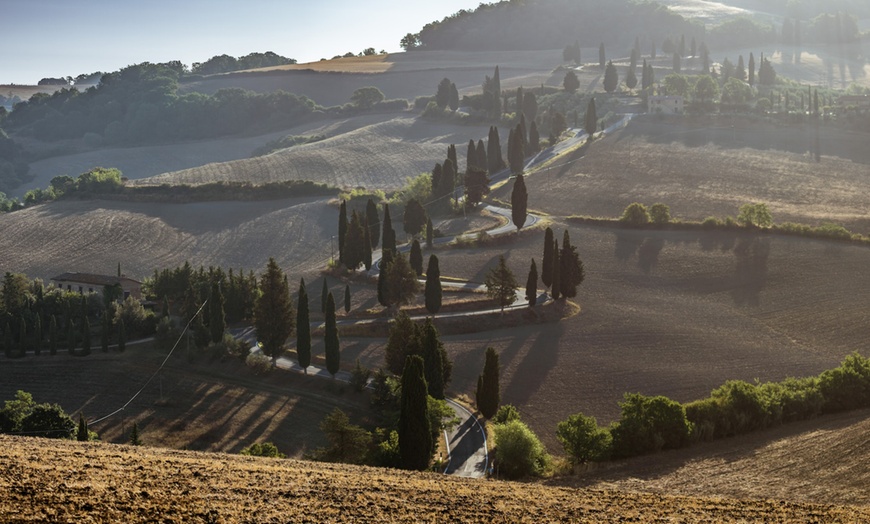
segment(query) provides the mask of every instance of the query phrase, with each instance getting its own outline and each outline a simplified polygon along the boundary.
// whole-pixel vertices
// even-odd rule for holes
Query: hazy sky
[[[474,9],[480,0],[243,0],[1,0],[0,9],[0,83],[35,84],[43,77],[64,77],[97,71],[110,72],[134,63],[179,60],[188,65],[223,53],[237,57],[253,52],[272,51],[303,63],[350,52],[358,53],[369,46],[377,50],[400,51],[399,41],[406,33],[419,31],[426,23],[443,18],[461,9]]]

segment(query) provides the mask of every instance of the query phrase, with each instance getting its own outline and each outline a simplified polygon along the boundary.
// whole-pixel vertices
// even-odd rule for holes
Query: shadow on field
[[[551,369],[556,366],[558,359],[558,349],[565,330],[563,323],[559,323],[539,333],[523,359],[518,365],[510,382],[504,390],[503,398],[509,403],[517,405],[527,404],[533,394],[537,392],[545,381]]]

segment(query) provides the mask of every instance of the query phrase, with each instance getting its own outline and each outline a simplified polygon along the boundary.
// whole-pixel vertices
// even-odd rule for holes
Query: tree
[[[755,83],[755,63],[754,54],[750,52],[748,64],[748,82],[752,87]]]
[[[493,175],[502,169],[504,165],[504,163],[501,152],[500,140],[498,130],[496,126],[490,126],[487,146],[487,158],[488,172]]]
[[[563,87],[565,91],[571,92],[575,92],[580,86],[579,80],[574,71],[568,71],[565,76],[563,80]]]
[[[129,439],[129,443],[134,446],[141,446],[143,443],[139,431],[138,424],[134,421],[130,434]]]
[[[273,442],[265,442],[263,443],[255,443],[242,449],[240,452],[241,455],[271,458],[286,458],[285,454],[280,452]]]
[[[524,181],[523,174],[518,174],[514,182],[511,194],[511,214],[513,222],[518,231],[524,226],[527,216],[527,209],[528,193]]]
[[[532,258],[526,286],[526,298],[528,301],[530,307],[536,306],[537,296],[537,286],[538,274],[536,265],[534,260]]]
[[[455,112],[459,106],[459,96],[457,88],[455,84],[451,82],[450,89],[450,94],[448,104],[451,110]]]
[[[396,241],[395,232],[392,227],[388,203],[384,203],[384,218],[382,224],[382,252],[388,250],[395,253],[396,249]]]
[[[45,404],[34,405],[31,411],[21,419],[20,430],[24,435],[37,436],[46,438],[65,439],[72,439],[76,426],[75,422],[66,414],[60,405],[56,404]]]
[[[126,333],[125,322],[123,318],[122,318],[117,321],[118,331],[118,351],[122,353],[125,351],[127,337]]]
[[[318,459],[330,462],[353,464],[360,464],[364,463],[372,438],[370,433],[361,427],[350,423],[348,416],[340,408],[335,408],[332,412],[324,418],[319,427],[329,442],[330,446],[318,454]]]
[[[556,434],[564,449],[574,465],[590,462],[608,459],[611,443],[610,433],[605,429],[598,426],[595,418],[578,413],[570,416],[565,420],[558,423]]]
[[[758,82],[762,85],[772,85],[776,83],[776,73],[770,62],[762,54],[758,74]]]
[[[623,458],[663,449],[675,449],[685,446],[689,441],[691,423],[687,421],[684,407],[679,403],[662,396],[648,397],[638,394],[626,394],[624,400],[620,405],[622,411],[620,420],[611,427],[613,455],[617,458]]]
[[[650,221],[655,224],[660,225],[669,223],[671,219],[669,207],[665,204],[661,203],[654,203],[649,210]]]
[[[554,247],[554,235],[551,228],[547,227],[545,231],[544,246],[543,250],[542,263],[541,279],[545,286],[549,288],[552,284]]]
[[[419,284],[417,280],[417,276],[402,253],[397,253],[393,258],[387,269],[387,299],[390,306],[400,306],[409,303],[417,293],[419,289]]]
[[[67,350],[70,355],[75,355],[77,338],[76,334],[75,325],[71,319],[67,321]],[[12,333],[9,331],[9,327],[8,323],[6,329],[7,333]]]
[[[76,435],[76,440],[80,442],[86,442],[90,440],[89,435],[87,423],[84,418],[82,413],[80,413],[79,421],[77,430]]]
[[[440,340],[438,332],[430,318],[427,318],[425,323],[422,328],[421,332],[420,343],[422,355],[424,362],[424,374],[427,385],[428,394],[434,398],[443,400],[445,398],[444,391],[446,386],[444,370],[446,355],[443,345]]]
[[[587,141],[591,142],[596,131],[598,122],[594,97],[590,99],[590,100],[587,106],[584,121],[585,130],[588,136]]]
[[[742,55],[739,55],[737,64],[735,72],[735,77],[742,81],[746,81],[747,75],[744,60]]]
[[[701,104],[708,104],[714,101],[718,94],[719,90],[717,82],[712,79],[709,75],[703,75],[699,77],[694,86],[693,93],[693,98]]]
[[[554,240],[553,247],[553,261],[551,281],[552,281],[551,290],[551,295],[555,301],[557,299],[561,296],[561,273],[560,252],[558,242]]]
[[[454,174],[459,171],[459,167],[456,148],[454,143],[448,146],[447,155],[448,159],[450,160],[454,169]],[[453,182],[453,180],[451,177],[450,181]]]
[[[387,279],[389,265],[390,265],[393,259],[393,252],[388,250],[384,250],[382,258],[379,265],[379,269],[377,285],[377,294],[378,302],[385,307],[390,307],[388,292],[389,283]]]
[[[491,87],[491,97],[492,101],[491,112],[491,117],[495,120],[501,119],[501,106],[500,102],[502,89],[501,88],[499,66],[497,65],[494,72],[490,87]]]
[[[450,99],[451,89],[451,81],[447,78],[443,78],[439,84],[438,83],[435,99],[437,106],[442,109],[446,108],[448,104]]]
[[[343,263],[345,262],[344,253],[345,240],[348,226],[347,215],[346,201],[342,200],[339,211],[338,234],[339,260]]]
[[[634,70],[630,68],[626,76],[625,83],[628,88],[632,90],[637,86],[638,80],[634,71]]]
[[[420,44],[419,36],[417,34],[407,33],[400,41],[400,45],[405,51],[409,51],[417,48]]]
[[[487,295],[494,299],[500,305],[502,314],[505,307],[513,304],[516,300],[516,292],[518,285],[513,274],[507,266],[503,255],[500,255],[498,266],[490,270],[486,276],[484,283],[487,289]]]
[[[615,91],[618,86],[619,79],[618,74],[616,69],[611,60],[606,66],[604,78],[603,82],[603,86],[606,92],[611,93]]]
[[[710,74],[710,59],[709,50],[705,42],[700,43],[700,53],[702,61],[702,74]]]
[[[86,356],[90,355],[91,351],[91,336],[90,323],[88,319],[84,317],[82,325],[82,349],[81,356]],[[22,318],[22,328],[24,325],[24,321]],[[23,351],[24,345],[22,342],[22,353]],[[22,333],[22,340],[24,339],[24,335]]]
[[[663,81],[662,89],[666,94],[680,96],[684,97],[688,96],[689,90],[689,82],[687,76],[676,74],[668,74]]]
[[[364,109],[368,109],[383,101],[385,98],[384,93],[376,87],[368,86],[356,89],[351,96],[351,101],[358,107]]]
[[[34,333],[33,342],[34,352],[36,356],[40,355],[44,334],[43,336],[42,320],[41,315],[37,313],[34,322]]]
[[[349,284],[346,284],[344,296],[344,308],[346,314],[350,312],[351,306],[351,292]]]
[[[406,313],[400,311],[396,317],[390,324],[388,338],[385,348],[385,361],[388,369],[395,374],[401,374],[405,368],[406,360],[409,355],[420,354],[421,335],[419,327],[410,318]]]
[[[420,233],[428,218],[425,210],[417,199],[412,198],[408,202],[405,207],[403,218],[403,228],[406,234],[415,237]]]
[[[741,206],[737,218],[737,222],[745,227],[768,228],[772,225],[772,216],[766,204],[764,203],[749,203]]]
[[[509,479],[513,479],[540,474],[549,462],[549,458],[543,445],[538,438],[526,424],[518,420],[513,420],[503,424],[497,424],[493,426],[494,438],[496,446],[495,459],[499,466],[499,473]]]
[[[512,173],[517,174],[522,172],[524,167],[524,145],[523,134],[521,126],[519,124],[509,133],[508,146],[508,163]]]
[[[380,220],[375,202],[369,197],[366,207],[366,217],[369,233],[370,243],[371,249],[375,249],[378,245],[380,241]]]
[[[650,218],[646,206],[640,203],[634,202],[627,206],[619,220],[620,222],[634,226],[640,226],[649,223]]]
[[[414,270],[418,277],[423,275],[423,259],[422,250],[419,241],[415,238],[412,243],[409,255],[409,263],[412,269]]]
[[[213,281],[211,291],[211,297],[208,304],[209,310],[209,329],[211,342],[216,344],[222,342],[226,325],[224,305],[224,297],[218,281]]]
[[[50,355],[54,356],[57,352],[58,346],[58,328],[56,316],[52,315],[50,319],[49,330],[49,343]]]
[[[274,259],[270,257],[265,273],[261,276],[259,284],[260,295],[255,302],[254,311],[254,326],[264,354],[272,358],[272,366],[276,366],[277,360],[283,351],[284,344],[293,331],[295,320],[289,289],[284,273],[278,266]]]
[[[601,70],[605,69],[605,50],[604,43],[602,42],[599,47],[599,66]]]
[[[433,315],[439,312],[442,303],[442,289],[440,279],[440,273],[439,262],[437,256],[432,254],[429,259],[426,274],[425,288],[424,292],[426,309]]]
[[[104,311],[102,322],[101,331],[101,349],[103,353],[107,353],[109,350],[109,334],[110,326],[109,317],[108,313]]]
[[[575,247],[571,245],[570,238],[568,230],[564,230],[562,249],[559,256],[560,268],[559,290],[562,296],[568,298],[572,298],[576,296],[577,292],[576,288],[582,283],[585,278],[585,273],[582,261],[580,259]]]
[[[399,450],[403,469],[422,470],[427,468],[431,459],[434,444],[428,410],[428,402],[427,385],[424,375],[424,364],[421,356],[413,355],[406,359],[405,366],[402,373],[400,411],[398,428]]]
[[[485,170],[476,168],[472,168],[465,173],[465,189],[466,205],[475,205],[481,202],[484,196],[490,193],[489,179]]]
[[[324,336],[325,356],[327,370],[334,378],[339,369],[340,361],[340,344],[338,330],[336,322],[335,301],[331,291],[327,299]]]
[[[476,145],[473,139],[470,139],[467,148],[466,159],[466,163],[467,169],[471,169],[473,167],[477,167],[477,152]]]
[[[538,105],[536,97],[534,93],[529,91],[524,94],[522,102],[522,113],[528,121],[534,121],[537,115],[538,109]]]
[[[501,394],[499,391],[499,372],[498,355],[492,347],[488,347],[483,365],[483,371],[477,379],[477,391],[475,395],[475,402],[480,413],[486,418],[492,418],[498,411],[498,407],[501,402]]]
[[[306,374],[311,362],[311,335],[309,315],[309,303],[304,277],[300,281],[297,303],[297,322],[296,339],[297,361]]]
[[[531,154],[536,152],[540,150],[540,135],[538,130],[536,121],[532,120],[529,131],[529,141],[527,145],[527,154]]]
[[[352,213],[350,223],[348,226],[344,242],[343,257],[343,261],[346,267],[351,270],[356,270],[360,265],[364,263],[368,249],[365,238],[365,227],[361,216],[355,209]]]
[[[371,269],[373,261],[372,258],[372,252],[370,230],[366,221],[363,225],[364,234],[363,237],[363,250],[364,256],[363,261],[363,265],[368,272]]]

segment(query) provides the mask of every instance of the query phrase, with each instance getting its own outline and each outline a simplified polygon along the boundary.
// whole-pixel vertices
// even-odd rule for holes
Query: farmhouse
[[[684,104],[682,96],[666,95],[668,96],[650,96],[648,101],[650,113],[677,114],[682,113]]]
[[[133,279],[123,276],[119,277],[84,273],[64,273],[50,279],[58,288],[81,293],[103,293],[104,288],[114,286],[119,286],[125,299],[131,296],[136,299],[141,299],[141,287],[142,283]]]

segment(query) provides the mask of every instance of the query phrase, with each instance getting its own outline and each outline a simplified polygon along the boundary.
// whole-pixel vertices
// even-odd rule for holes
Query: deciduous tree
[[[420,202],[416,199],[412,198],[408,202],[405,207],[403,218],[403,228],[406,234],[415,237],[420,233],[427,220],[427,214]]]
[[[507,266],[504,256],[500,254],[498,265],[490,270],[486,276],[484,283],[487,289],[487,295],[494,299],[499,305],[503,314],[505,307],[513,304],[516,300],[516,291],[518,286],[515,278],[513,274]]]

